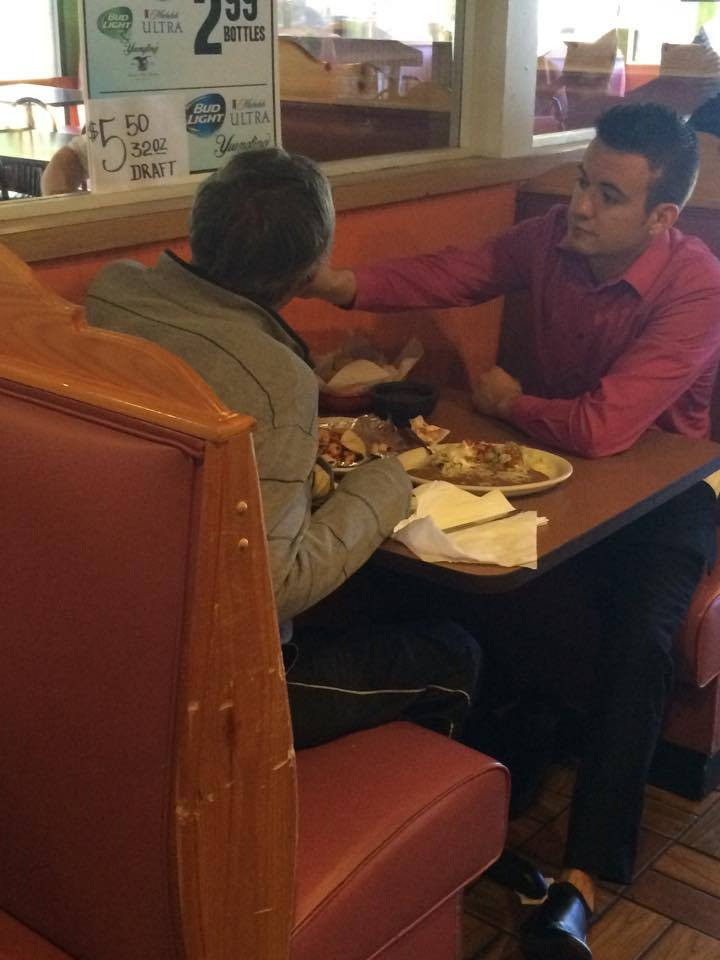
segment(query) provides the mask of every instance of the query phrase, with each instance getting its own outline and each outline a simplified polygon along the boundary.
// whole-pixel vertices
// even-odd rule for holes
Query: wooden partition
[[[189,562],[184,600],[175,612],[181,665],[179,677],[163,674],[176,710],[162,739],[169,751],[164,776],[169,837],[159,820],[155,829],[142,825],[154,859],[168,864],[167,903],[158,904],[158,916],[168,907],[178,926],[176,956],[189,960],[232,958],[272,960],[287,956],[291,926],[296,835],[295,761],[251,432],[254,421],[225,407],[201,378],[180,359],[145,340],[86,327],[82,309],[64,301],[34,281],[31,270],[0,246],[0,296],[3,306],[0,328],[0,378],[7,389],[41,406],[57,398],[57,410],[106,427],[110,444],[116,417],[117,431],[170,430],[176,445],[186,436],[190,459],[196,464],[191,493],[193,541],[187,547]],[[60,905],[80,938],[86,917],[73,915],[69,895]],[[8,872],[0,891],[14,902],[19,895]],[[38,892],[27,889],[28,900],[34,895],[34,928],[47,931],[37,913]],[[37,569],[38,596],[52,571]],[[86,665],[78,663],[77,684],[87,683]],[[110,943],[118,932],[109,923],[105,932]],[[98,903],[98,916],[110,915],[108,905]],[[121,876],[126,865],[121,855],[115,867]],[[133,823],[119,825],[133,838]],[[117,783],[120,797],[130,785]],[[73,945],[58,943],[75,956]],[[117,947],[101,954],[116,957]],[[9,832],[21,826],[6,821]]]

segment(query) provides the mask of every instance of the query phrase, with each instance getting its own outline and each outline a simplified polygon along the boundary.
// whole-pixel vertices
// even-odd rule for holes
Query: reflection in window
[[[662,102],[687,116],[720,90],[720,15],[717,3],[680,3],[675,0],[653,0],[652,4],[638,0],[596,0],[591,4],[579,4],[573,0],[538,0],[538,51],[535,114],[535,133],[589,127],[602,110],[618,102]]]
[[[323,160],[450,146],[456,144],[453,119],[453,79],[458,73],[454,66],[455,0],[414,0],[413,5],[399,0],[340,0],[312,5],[306,0],[281,0],[278,7],[279,45],[279,70],[283,142],[287,148]]]

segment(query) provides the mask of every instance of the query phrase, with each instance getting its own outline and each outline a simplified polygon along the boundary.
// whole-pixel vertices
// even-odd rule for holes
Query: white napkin
[[[537,527],[547,522],[534,511],[526,511],[509,516],[515,509],[501,492],[496,490],[479,497],[444,481],[436,481],[414,488],[414,510],[409,518],[398,523],[392,537],[403,543],[423,560],[430,562],[476,562],[496,564],[502,566],[526,566],[532,569],[537,569]]]

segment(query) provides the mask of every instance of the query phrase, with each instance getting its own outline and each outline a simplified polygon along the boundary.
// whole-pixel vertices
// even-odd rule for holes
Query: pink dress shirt
[[[709,437],[709,405],[720,352],[720,263],[702,241],[674,230],[664,233],[620,276],[597,284],[584,257],[557,247],[566,232],[566,207],[558,204],[544,216],[523,221],[471,251],[455,249],[358,268],[355,309],[382,311],[474,305],[514,291],[528,290],[533,304],[525,367],[528,371],[521,395],[513,403],[507,420],[547,444],[591,458],[626,450],[650,426],[698,438]]]

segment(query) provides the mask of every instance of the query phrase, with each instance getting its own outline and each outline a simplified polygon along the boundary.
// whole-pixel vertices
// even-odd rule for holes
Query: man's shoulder
[[[720,283],[720,260],[715,252],[711,249],[703,238],[690,232],[684,232],[674,227],[670,232],[670,242],[672,254],[677,266],[682,267],[692,273],[706,272]]]
[[[125,289],[132,290],[148,271],[150,268],[136,261],[126,259],[109,262],[93,278],[88,287],[88,296],[91,297],[104,291]]]

